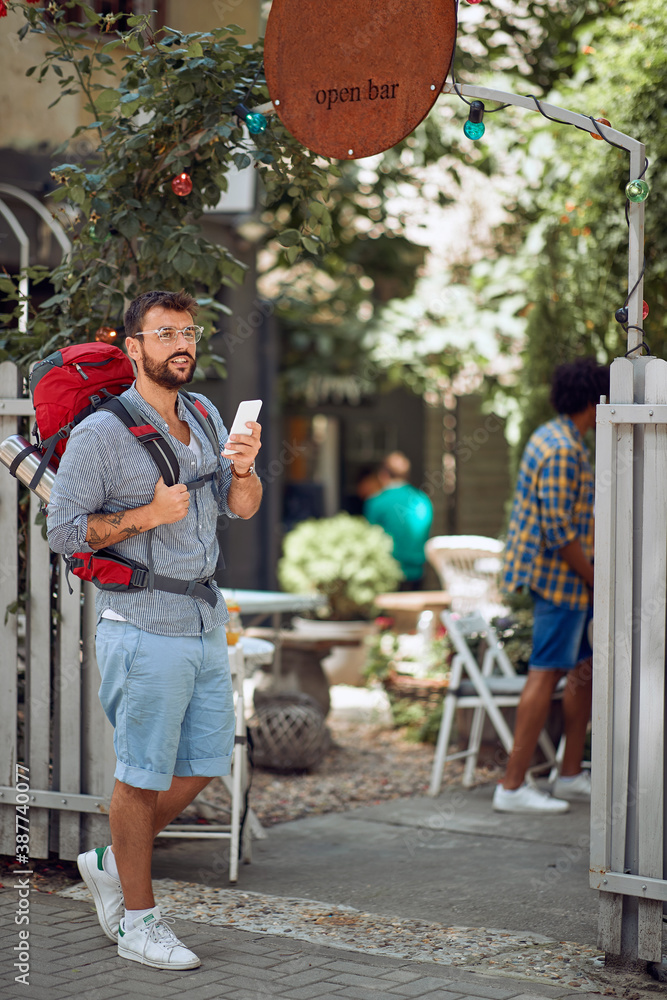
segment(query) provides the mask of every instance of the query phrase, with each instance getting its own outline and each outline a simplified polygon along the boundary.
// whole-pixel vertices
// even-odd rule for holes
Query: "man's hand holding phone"
[[[232,459],[234,472],[239,477],[243,478],[251,471],[255,460],[261,446],[261,426],[257,421],[262,404],[262,400],[248,400],[240,403],[230,430],[229,436],[222,453],[223,457]]]

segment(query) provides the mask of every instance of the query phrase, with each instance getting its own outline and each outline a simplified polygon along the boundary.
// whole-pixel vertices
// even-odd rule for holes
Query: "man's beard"
[[[189,367],[181,371],[170,368],[170,362],[173,358],[180,355],[175,355],[165,361],[154,361],[150,359],[142,352],[142,360],[143,374],[150,380],[160,387],[168,389],[177,388],[192,381],[196,365],[196,361],[192,359]]]

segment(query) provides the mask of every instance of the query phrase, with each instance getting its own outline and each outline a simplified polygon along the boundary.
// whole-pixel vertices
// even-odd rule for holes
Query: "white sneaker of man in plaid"
[[[502,784],[498,783],[495,790],[493,801],[493,810],[501,812],[528,814],[555,814],[569,811],[569,804],[559,799],[554,799],[549,795],[542,792],[532,785],[525,784],[514,790],[506,790]]]
[[[82,878],[94,900],[100,925],[109,939],[117,942],[120,920],[124,913],[124,899],[120,880],[109,873],[104,867],[105,855],[110,851],[110,847],[98,848],[79,855],[77,859],[77,865]]]
[[[178,970],[196,968],[201,964],[200,959],[177,938],[169,925],[174,921],[160,916],[159,906],[155,906],[148,913],[134,921],[131,928],[125,927],[125,916],[121,920],[118,933],[118,956],[155,968]]]
[[[591,779],[589,771],[582,771],[575,776],[562,778],[560,775],[556,780],[553,788],[553,794],[557,799],[572,801],[590,801],[591,795]]]

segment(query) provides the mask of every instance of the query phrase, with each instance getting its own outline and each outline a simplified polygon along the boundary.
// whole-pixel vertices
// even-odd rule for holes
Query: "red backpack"
[[[43,457],[29,487],[34,490],[47,467],[57,468],[72,429],[93,412],[103,409],[112,411],[147,449],[168,487],[180,481],[178,459],[167,437],[129,402],[118,398],[134,382],[134,372],[130,361],[117,346],[100,343],[88,343],[66,347],[57,351],[35,365],[30,375],[30,388],[36,415],[37,448]],[[78,553],[65,559],[68,571],[102,589],[118,591],[134,591],[148,588],[200,597],[214,607],[218,596],[204,583],[154,575],[152,565],[146,566],[117,554],[111,549],[101,549],[91,553]],[[180,389],[180,395],[187,409],[194,415],[219,455],[220,448],[216,427],[202,403]],[[215,477],[214,471],[186,485],[190,491],[198,490]],[[16,456],[15,465],[20,462],[22,456]]]

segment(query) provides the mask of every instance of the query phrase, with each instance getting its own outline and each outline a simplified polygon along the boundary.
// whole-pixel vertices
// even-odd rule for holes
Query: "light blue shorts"
[[[232,687],[225,630],[221,627],[200,635],[178,637],[157,635],[144,631],[129,623],[101,618],[98,624],[96,638],[97,659],[102,679],[99,695],[102,706],[114,729],[114,747],[117,759],[115,778],[131,786],[161,791],[169,789],[173,776],[221,776],[229,773],[234,744],[235,722]]]
[[[592,606],[585,610],[573,609],[556,605],[531,590],[534,608],[533,643],[528,669],[556,669],[562,671],[572,670],[578,663],[591,657],[592,651],[587,636],[588,624],[592,617]]]

